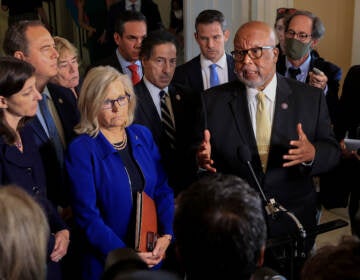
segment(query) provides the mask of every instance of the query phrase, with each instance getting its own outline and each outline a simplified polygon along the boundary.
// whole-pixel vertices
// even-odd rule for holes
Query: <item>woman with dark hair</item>
[[[46,190],[45,175],[39,153],[33,140],[31,132],[25,124],[26,120],[35,115],[38,107],[38,101],[42,98],[35,86],[34,68],[28,63],[12,57],[2,57],[0,60],[0,185],[11,184],[16,184],[30,194],[43,208],[47,215],[51,233],[48,245],[48,279],[61,279],[60,265],[58,263],[67,252],[69,241],[69,232],[55,209],[46,197]]]

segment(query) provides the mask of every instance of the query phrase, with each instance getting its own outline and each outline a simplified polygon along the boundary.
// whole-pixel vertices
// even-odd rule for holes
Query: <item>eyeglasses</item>
[[[283,14],[287,15],[291,15],[295,13],[297,10],[294,8],[279,8],[276,10],[277,14],[277,15],[281,15]]]
[[[312,37],[313,36],[304,32],[298,32],[298,33],[293,30],[289,29],[285,34],[286,34],[286,37],[291,38],[296,38],[296,37],[301,41],[306,41],[307,39]]]
[[[250,55],[248,56],[252,59],[257,59],[261,58],[264,49],[273,49],[276,47],[274,46],[264,46],[260,47],[257,47],[244,50],[235,50],[231,52],[232,57],[233,57],[236,62],[243,62],[245,58],[246,55]]]
[[[121,96],[120,96],[116,99],[107,99],[103,102],[102,109],[107,110],[112,110],[115,105],[116,102],[120,107],[127,105],[130,100],[130,94],[126,93],[125,95]]]

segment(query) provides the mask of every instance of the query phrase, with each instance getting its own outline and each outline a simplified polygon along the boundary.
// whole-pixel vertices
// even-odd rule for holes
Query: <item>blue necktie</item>
[[[216,64],[212,64],[209,66],[210,70],[210,87],[213,87],[219,85],[219,79],[218,74],[216,69],[217,65]]]
[[[61,166],[63,165],[64,157],[63,152],[63,146],[54,121],[52,116],[49,110],[47,102],[48,97],[46,94],[42,94],[42,98],[39,102],[39,106],[44,119],[48,130],[50,140],[54,146],[58,160]]]

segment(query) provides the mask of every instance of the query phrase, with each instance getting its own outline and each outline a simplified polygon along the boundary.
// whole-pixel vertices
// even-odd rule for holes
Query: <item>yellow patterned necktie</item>
[[[263,171],[265,172],[267,166],[269,147],[270,144],[271,130],[270,114],[266,108],[266,97],[263,92],[259,91],[256,97],[258,102],[257,101],[256,122],[256,138],[258,150],[262,165]]]

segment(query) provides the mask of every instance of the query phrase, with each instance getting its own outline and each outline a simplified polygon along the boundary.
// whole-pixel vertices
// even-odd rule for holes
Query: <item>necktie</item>
[[[48,107],[48,97],[46,94],[42,94],[42,100],[39,101],[39,106],[44,119],[48,130],[50,140],[54,146],[58,160],[61,166],[63,165],[64,157],[63,152],[63,146],[59,135],[54,121],[52,116]]]
[[[164,131],[165,134],[169,142],[169,146],[173,149],[175,148],[175,142],[176,144],[175,135],[175,129],[173,121],[168,107],[166,101],[166,97],[167,95],[165,91],[160,91],[159,96],[160,94],[160,96],[161,118]]]
[[[256,138],[258,150],[262,165],[263,171],[265,172],[267,165],[268,155],[270,142],[271,130],[271,126],[269,113],[266,107],[266,97],[264,93],[260,91],[256,96],[258,101],[257,105],[256,118]]]
[[[298,79],[295,77],[301,73],[301,70],[298,68],[296,68],[290,67],[288,70],[289,73],[291,78],[295,79],[296,80]]]
[[[140,77],[137,71],[138,69],[138,65],[136,64],[132,64],[126,67],[131,71],[131,77],[133,85],[135,85],[140,81]]]
[[[135,4],[131,4],[131,11],[135,12],[136,10],[136,5]]]
[[[213,87],[219,85],[219,79],[218,74],[216,69],[217,65],[216,64],[212,64],[209,66],[210,70],[210,87]]]

